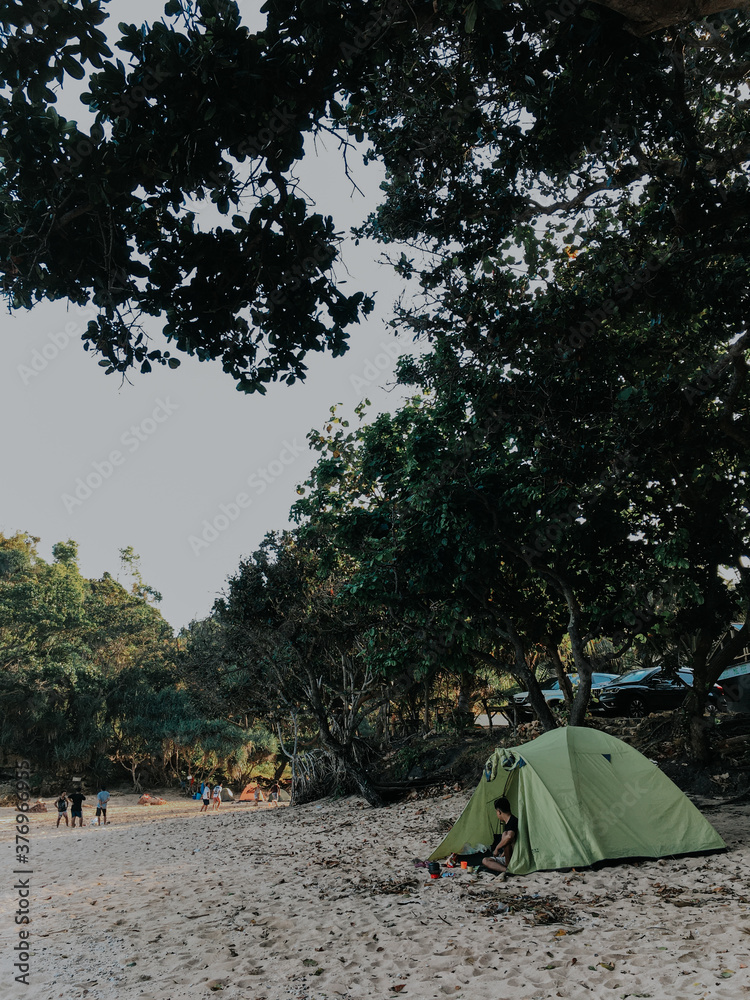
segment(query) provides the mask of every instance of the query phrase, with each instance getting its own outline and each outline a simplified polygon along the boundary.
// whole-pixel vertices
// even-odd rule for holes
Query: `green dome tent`
[[[498,748],[488,761],[482,779],[464,811],[430,859],[441,859],[452,853],[470,853],[490,846],[500,826],[492,801],[505,794],[520,825],[509,871],[520,875],[539,870],[586,866],[600,860],[633,857],[656,857],[725,848],[724,842],[693,804],[661,770],[632,747],[605,733],[581,727],[565,727],[549,732],[524,745],[508,749]]]

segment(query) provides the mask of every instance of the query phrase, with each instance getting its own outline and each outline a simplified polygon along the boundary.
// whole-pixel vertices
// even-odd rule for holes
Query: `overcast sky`
[[[160,610],[176,629],[208,613],[226,578],[269,531],[288,525],[288,511],[316,456],[307,448],[306,432],[322,425],[332,404],[340,403],[347,416],[365,395],[373,402],[372,413],[394,408],[404,396],[393,390],[394,357],[411,351],[411,342],[397,340],[385,325],[401,286],[387,267],[377,263],[380,247],[347,241],[343,256],[350,273],[338,264],[336,273],[347,280],[346,290],[376,291],[376,310],[362,326],[351,329],[351,349],[344,358],[310,355],[308,381],[291,386],[271,385],[265,397],[240,394],[218,363],[200,363],[181,354],[182,366],[174,371],[157,366],[149,375],[132,374],[130,384],[98,367],[99,358],[83,351],[80,340],[88,315],[64,302],[38,304],[31,312],[3,313],[0,343],[0,413],[3,429],[0,529],[6,535],[22,530],[39,537],[42,558],[50,558],[53,543],[73,537],[79,544],[81,571],[88,577],[119,573],[119,549],[131,545],[140,556],[143,578],[164,595]],[[381,175],[377,164],[356,170],[365,197],[353,191],[330,139],[328,150],[307,157],[300,172],[305,190],[325,214],[332,214],[341,232],[360,222],[376,202]],[[161,15],[163,3],[111,2],[111,22],[151,20]],[[241,11],[256,14],[260,3],[240,0]],[[74,118],[77,106],[66,99],[62,112]]]

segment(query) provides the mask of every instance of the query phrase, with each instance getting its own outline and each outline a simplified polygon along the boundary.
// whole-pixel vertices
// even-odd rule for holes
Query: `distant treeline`
[[[136,554],[129,548],[121,551],[122,570],[130,582],[129,590],[107,573],[97,580],[83,578],[77,564],[77,544],[72,540],[54,545],[51,564],[38,557],[36,546],[40,539],[21,533],[8,538],[0,534],[0,746],[6,756],[19,755],[31,761],[36,773],[49,779],[83,773],[109,780],[129,777],[137,787],[143,778],[152,782],[173,781],[190,771],[198,777],[218,773],[241,780],[259,760],[276,751],[276,740],[265,728],[232,718],[218,698],[189,686],[180,675],[180,641],[154,604],[161,596],[142,581]]]

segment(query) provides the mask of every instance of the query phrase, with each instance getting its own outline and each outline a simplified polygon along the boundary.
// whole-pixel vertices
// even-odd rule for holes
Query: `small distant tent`
[[[251,782],[246,785],[239,797],[238,801],[255,801],[255,789],[258,787],[256,782]],[[266,796],[261,788],[260,793],[259,801],[266,801]]]
[[[506,795],[519,822],[519,832],[508,872],[519,874],[540,870],[586,866],[600,860],[633,857],[657,857],[725,848],[725,843],[699,811],[669,778],[635,749],[608,734],[581,727],[563,727],[547,733],[520,747],[498,748],[487,762],[483,777],[461,816],[429,860],[444,858],[453,852],[471,853],[490,846],[501,825],[492,804],[497,797]]]
[[[222,787],[221,796],[221,801],[229,801],[234,799],[234,795],[232,791],[227,787]]]

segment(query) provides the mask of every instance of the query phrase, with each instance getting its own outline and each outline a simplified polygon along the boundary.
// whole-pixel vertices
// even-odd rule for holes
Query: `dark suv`
[[[686,668],[680,668],[674,676],[667,676],[660,666],[629,671],[618,678],[600,687],[592,687],[591,711],[595,713],[641,718],[652,712],[667,711],[678,707],[683,701],[693,683],[693,671]],[[721,691],[717,688],[709,694],[708,711],[716,711],[721,702]]]

